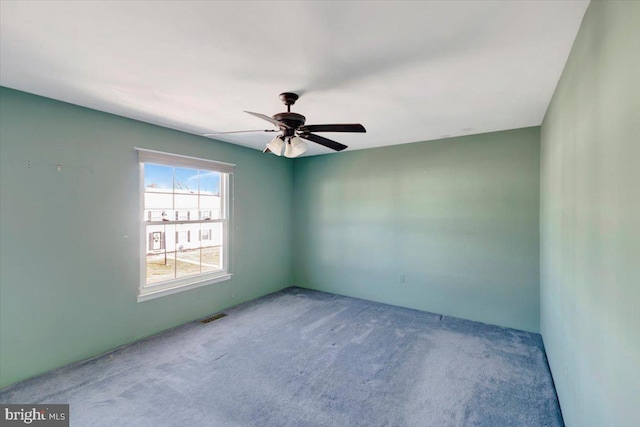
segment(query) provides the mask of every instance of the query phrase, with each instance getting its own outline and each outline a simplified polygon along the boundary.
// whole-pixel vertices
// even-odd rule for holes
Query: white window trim
[[[146,225],[153,225],[156,221],[150,222],[144,220],[143,215],[139,215],[141,219],[140,232],[140,274],[137,301],[142,302],[229,280],[233,277],[231,270],[232,260],[230,259],[233,252],[231,247],[230,230],[232,226],[233,205],[233,174],[235,165],[233,164],[139,148],[134,148],[138,153],[139,177],[139,212],[144,212],[144,172],[143,163],[151,163],[177,167],[188,167],[203,170],[216,171],[221,173],[221,191],[225,194],[222,198],[221,215],[224,220],[164,221],[159,221],[160,224],[203,223],[221,222],[223,226],[223,264],[222,269],[212,272],[184,277],[156,284],[146,285],[146,257],[143,249],[146,244]]]
[[[137,298],[138,303],[177,293],[201,287],[220,282],[226,281],[231,279],[233,275],[230,273],[219,274],[221,273],[213,273],[209,278],[204,275],[190,276],[168,282],[163,282],[163,286],[155,285],[158,289],[150,289],[154,284],[140,289],[140,293]]]

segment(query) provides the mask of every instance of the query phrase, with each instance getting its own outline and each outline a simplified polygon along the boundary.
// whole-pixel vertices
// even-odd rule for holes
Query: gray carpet
[[[0,403],[70,403],[71,426],[448,426],[563,426],[562,418],[540,335],[294,287],[227,310],[228,316],[207,324],[193,322],[103,355],[0,390]]]

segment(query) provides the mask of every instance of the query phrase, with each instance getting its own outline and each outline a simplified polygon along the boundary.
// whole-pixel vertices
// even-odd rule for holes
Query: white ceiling
[[[243,109],[271,115],[286,110],[277,96],[283,91],[295,91],[303,95],[292,110],[305,115],[309,124],[361,122],[367,129],[367,134],[321,134],[346,144],[351,150],[540,125],[589,1],[497,1],[327,2],[86,1],[0,2],[0,85],[196,134],[218,131],[272,128],[269,123],[243,113]],[[259,133],[222,136],[217,139],[262,150],[274,134]],[[326,148],[310,143],[309,155],[330,153]]]

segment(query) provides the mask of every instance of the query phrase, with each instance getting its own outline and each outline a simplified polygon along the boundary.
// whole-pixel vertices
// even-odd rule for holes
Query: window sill
[[[193,289],[224,281],[230,280],[232,277],[232,273],[225,273],[217,276],[204,278],[195,278],[188,282],[181,282],[174,284],[167,284],[161,288],[155,289],[151,286],[148,288],[140,289],[140,293],[137,298],[138,303],[166,296]]]

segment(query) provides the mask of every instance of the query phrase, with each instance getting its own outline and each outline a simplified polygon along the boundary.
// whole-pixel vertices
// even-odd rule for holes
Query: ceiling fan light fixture
[[[287,108],[286,112],[278,113],[271,117],[260,113],[246,111],[244,112],[274,124],[278,129],[220,132],[205,134],[205,136],[213,136],[221,134],[252,132],[281,132],[281,134],[268,143],[262,153],[272,153],[278,156],[284,155],[289,158],[298,157],[307,151],[307,140],[335,151],[341,151],[349,147],[336,141],[315,134],[315,132],[342,132],[365,133],[366,129],[359,123],[306,125],[306,116],[290,111],[292,106],[300,95],[286,91],[279,96]]]
[[[302,140],[301,138],[297,137],[291,137],[287,143],[284,155],[289,158],[293,158],[297,157],[302,154],[307,150],[307,143]]]
[[[266,145],[267,149],[274,154],[278,156],[281,156],[285,143],[283,138],[279,136],[277,136],[270,142]]]

